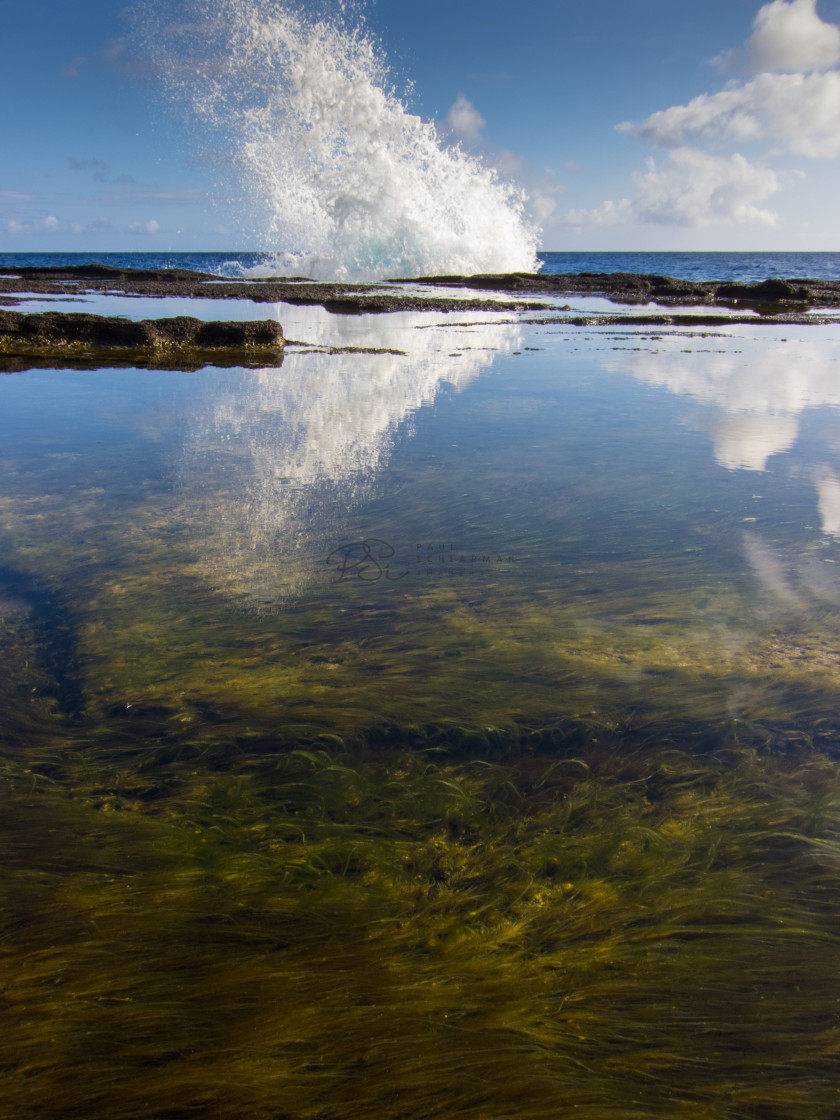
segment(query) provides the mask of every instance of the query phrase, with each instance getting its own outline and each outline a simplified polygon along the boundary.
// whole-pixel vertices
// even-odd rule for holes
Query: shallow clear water
[[[281,1116],[355,1116],[800,1118],[836,1115],[837,772],[840,594],[840,328],[755,325],[702,330],[529,325],[505,314],[342,316],[278,306],[290,344],[281,366],[255,370],[33,370],[1,377],[0,631],[6,667],[2,740],[9,1012],[1,1077],[14,1116]],[[340,345],[379,347],[390,353],[319,353]]]
[[[345,318],[289,308],[290,330],[312,345],[370,345],[396,352],[330,356],[290,348],[281,367],[263,370],[32,372],[3,378],[3,447],[12,475],[6,487],[8,562],[50,583],[105,636],[84,649],[102,703],[175,703],[191,674],[209,676],[239,642],[286,635],[289,610],[325,658],[334,646],[345,651],[315,721],[326,729],[361,730],[381,722],[476,721],[511,721],[522,711],[545,722],[598,707],[663,703],[669,715],[757,718],[782,712],[766,650],[817,624],[822,645],[819,668],[799,658],[779,666],[787,684],[834,680],[831,646],[838,589],[833,563],[840,558],[840,473],[835,436],[840,335],[830,328],[754,328],[644,333],[613,328],[527,327],[502,317],[398,315]],[[147,627],[139,602],[169,600],[174,539],[194,622],[227,614],[217,648],[159,628],[149,666],[114,677],[108,659]],[[249,719],[276,721],[288,708],[258,698]],[[440,696],[421,676],[428,656],[441,663]],[[103,595],[103,580],[137,592]],[[366,667],[375,648],[376,682]],[[364,654],[354,634],[365,628]],[[180,621],[178,601],[166,608]]]

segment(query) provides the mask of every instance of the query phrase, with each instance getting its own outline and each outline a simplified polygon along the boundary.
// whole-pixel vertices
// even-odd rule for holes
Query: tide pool
[[[840,605],[840,331],[836,326],[582,327],[502,312],[347,316],[277,304],[288,342],[282,365],[266,369],[30,370],[0,377],[3,489],[0,510],[0,634],[4,654],[2,762],[7,1020],[1,1061],[10,1114],[17,1116],[423,1117],[822,1118],[836,1115],[837,772]],[[325,353],[349,345],[388,352]]]

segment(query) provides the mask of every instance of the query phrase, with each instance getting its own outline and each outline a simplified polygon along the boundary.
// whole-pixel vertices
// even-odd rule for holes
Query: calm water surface
[[[9,1018],[0,1059],[10,1115],[327,1117],[819,1118],[837,1116],[838,699],[840,659],[840,328],[766,325],[660,330],[524,322],[503,314],[344,316],[277,306],[289,343],[282,364],[267,369],[30,369],[0,378],[3,487],[0,509],[0,631],[6,664],[2,742]],[[113,313],[149,314],[140,301],[114,300]]]

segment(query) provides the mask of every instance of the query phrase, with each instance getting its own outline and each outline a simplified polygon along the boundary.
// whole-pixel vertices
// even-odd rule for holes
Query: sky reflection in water
[[[495,719],[559,718],[606,703],[610,708],[643,702],[669,716],[695,705],[711,716],[780,717],[790,675],[822,688],[834,685],[840,483],[836,375],[840,346],[836,328],[747,326],[702,331],[530,326],[496,313],[335,316],[316,306],[265,309],[282,320],[289,343],[282,367],[260,370],[32,372],[4,379],[7,453],[18,472],[6,501],[6,536],[47,580],[105,611],[88,629],[138,635],[146,627],[138,601],[102,600],[94,585],[104,569],[120,587],[127,581],[179,611],[229,619],[200,650],[186,635],[161,635],[156,662],[134,680],[128,667],[117,690],[99,680],[103,703],[119,703],[118,688],[170,703],[169,673],[195,692],[198,673],[223,678],[233,643],[259,657],[260,642],[247,618],[273,618],[277,642],[289,641],[291,609],[309,643],[342,647],[341,678],[319,705],[318,719],[344,728],[387,719],[480,718],[488,688]],[[384,541],[380,580],[375,565],[338,569],[326,559],[338,548]],[[365,684],[363,649],[374,648],[390,685],[373,700]],[[432,689],[420,690],[406,678],[442,655],[450,662]],[[90,656],[108,681],[111,646],[92,641]],[[798,651],[802,627],[814,628],[814,665]],[[95,537],[98,568],[82,559]],[[362,346],[385,353],[322,352]],[[773,701],[775,672],[783,685]]]

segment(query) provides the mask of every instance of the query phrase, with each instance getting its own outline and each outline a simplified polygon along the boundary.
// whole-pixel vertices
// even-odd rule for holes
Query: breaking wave
[[[445,143],[433,124],[409,112],[391,86],[384,53],[366,29],[357,8],[343,6],[330,14],[307,15],[283,0],[194,0],[178,9],[180,22],[167,21],[159,8],[147,11],[142,24],[169,94],[187,106],[200,126],[202,145],[222,162],[227,158],[245,181],[253,209],[248,223],[281,270],[320,278],[372,279],[384,276],[536,270],[537,230],[525,215],[525,195],[484,163]]]

